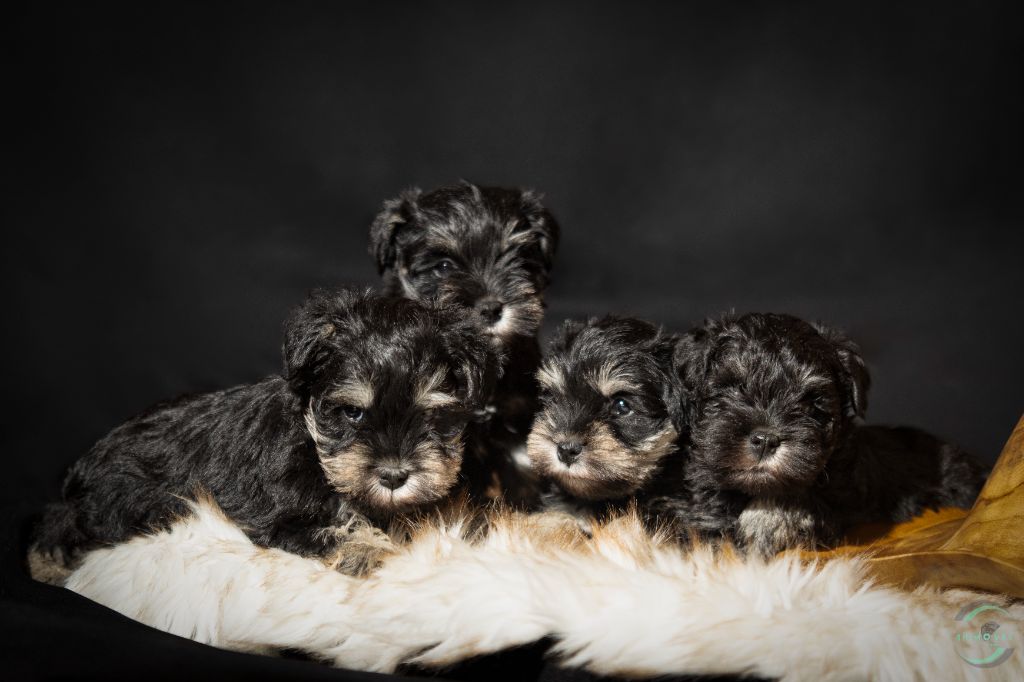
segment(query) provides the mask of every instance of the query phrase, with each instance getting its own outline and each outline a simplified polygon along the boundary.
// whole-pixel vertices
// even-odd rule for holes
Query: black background
[[[123,8],[37,4],[3,21],[6,131],[3,272],[7,297],[2,559],[2,656],[18,675],[133,677],[144,664],[150,674],[219,677],[230,674],[338,676],[310,664],[220,653],[147,630],[62,591],[29,583],[20,566],[26,522],[58,489],[61,472],[109,428],[160,398],[254,380],[279,368],[280,323],[311,286],[377,281],[366,247],[367,226],[382,200],[413,184],[428,188],[463,178],[486,184],[531,186],[541,190],[564,228],[545,329],[565,317],[620,311],[650,318],[678,330],[725,309],[789,312],[834,323],[860,341],[875,377],[868,421],[913,424],[937,431],[992,461],[1024,407],[1022,180],[1022,19],[1012,3],[790,5],[389,3],[150,5]]]

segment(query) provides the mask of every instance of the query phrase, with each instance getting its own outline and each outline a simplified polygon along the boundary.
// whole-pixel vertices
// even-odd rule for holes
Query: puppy
[[[376,261],[388,292],[419,301],[437,301],[460,308],[480,321],[491,343],[506,350],[508,361],[492,402],[485,409],[490,422],[473,429],[468,447],[475,455],[466,459],[467,473],[478,489],[488,488],[496,476],[509,502],[527,502],[535,493],[525,456],[525,440],[538,405],[535,375],[541,357],[536,337],[544,312],[543,298],[559,236],[559,225],[531,190],[484,187],[465,182],[424,193],[414,188],[385,203],[370,229],[370,250]]]
[[[986,470],[970,455],[921,431],[907,428],[866,427],[856,424],[866,411],[869,375],[857,346],[839,332],[786,315],[751,314],[714,320],[685,336],[678,347],[676,360],[684,383],[690,450],[686,473],[687,496],[674,498],[667,505],[700,535],[728,538],[760,554],[769,555],[786,548],[832,544],[852,525],[866,522],[907,520],[927,509],[947,506],[970,507],[985,480]]]
[[[593,519],[636,498],[642,509],[647,496],[663,494],[669,474],[681,471],[677,442],[682,421],[681,384],[672,366],[677,338],[640,319],[609,317],[582,322],[566,321],[548,347],[538,376],[542,406],[528,440],[528,452],[533,468],[548,485],[543,500],[544,509],[565,511],[576,517],[584,527]]]
[[[70,469],[63,486],[63,499],[47,509],[29,556],[33,575],[56,583],[85,551],[168,525],[187,510],[184,499],[203,489],[256,543],[308,556],[331,558],[349,539],[372,542],[365,529],[384,526],[393,516],[421,509],[443,499],[456,484],[463,454],[462,434],[473,413],[488,401],[500,371],[501,356],[458,311],[429,308],[407,300],[349,291],[314,293],[285,323],[284,374],[227,390],[181,398],[158,405],[114,429]],[[357,559],[341,556],[353,573],[364,568]]]

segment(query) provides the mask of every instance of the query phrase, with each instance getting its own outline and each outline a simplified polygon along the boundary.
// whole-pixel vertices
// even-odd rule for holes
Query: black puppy
[[[317,557],[331,557],[355,530],[385,524],[395,514],[409,512],[443,499],[456,484],[463,454],[462,433],[471,417],[488,400],[500,370],[500,355],[482,338],[476,325],[461,319],[460,311],[432,309],[408,300],[345,291],[315,293],[290,316],[285,329],[284,374],[252,384],[162,403],[116,428],[70,469],[63,486],[63,500],[48,507],[30,555],[30,566],[37,577],[57,582],[85,551],[163,527],[188,510],[183,499],[203,489],[259,544]],[[344,567],[360,570],[359,562],[346,557]]]
[[[676,354],[683,378],[691,446],[686,470],[687,494],[662,501],[700,535],[728,538],[764,556],[786,548],[834,543],[852,524],[877,521],[906,521],[928,508],[971,506],[985,479],[986,471],[972,456],[923,432],[908,428],[866,427],[854,422],[865,414],[870,377],[857,347],[841,333],[787,315],[752,314],[715,320],[683,337]]]
[[[467,458],[467,471],[479,490],[490,487],[495,473],[509,501],[519,502],[529,499],[534,492],[525,457],[525,440],[537,408],[535,374],[541,357],[536,337],[544,312],[543,298],[559,236],[558,224],[531,190],[482,187],[465,182],[424,193],[414,188],[385,203],[370,230],[371,251],[384,278],[387,292],[422,301],[438,301],[459,307],[479,319],[492,343],[507,350],[508,362],[491,404],[486,407],[490,422],[473,430],[467,450],[472,449],[476,456]]]
[[[673,359],[677,338],[642,320],[609,316],[584,323],[567,321],[549,345],[538,375],[542,403],[527,445],[532,467],[548,483],[543,508],[566,511],[585,522],[635,498],[643,510],[646,496],[664,494],[670,475],[682,471],[677,444],[683,416],[678,375],[673,369]]]

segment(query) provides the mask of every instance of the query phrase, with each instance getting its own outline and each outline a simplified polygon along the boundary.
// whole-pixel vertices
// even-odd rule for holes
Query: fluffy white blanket
[[[966,663],[962,656],[981,658],[996,650],[997,643],[955,641],[967,627],[954,619],[963,606],[982,599],[1006,609],[997,615],[1003,648],[1020,646],[1024,607],[968,592],[923,590],[906,592],[869,583],[858,560],[841,559],[810,566],[790,557],[757,562],[702,548],[686,551],[644,531],[636,517],[628,514],[596,527],[588,541],[554,518],[503,514],[492,517],[484,532],[464,516],[451,516],[423,526],[409,543],[397,548],[369,578],[349,578],[318,562],[255,546],[210,503],[197,503],[194,514],[167,531],[92,553],[69,579],[66,587],[153,627],[219,647],[264,653],[282,648],[299,649],[342,667],[386,672],[405,662],[434,667],[552,636],[559,662],[598,673],[633,677],[688,673],[753,675],[794,680],[843,679],[1024,680],[1024,651],[1016,651],[996,667],[980,668]]]

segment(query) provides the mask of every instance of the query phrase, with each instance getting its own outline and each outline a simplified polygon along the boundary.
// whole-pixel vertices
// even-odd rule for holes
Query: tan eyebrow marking
[[[447,376],[444,369],[437,369],[428,377],[417,384],[414,399],[419,406],[426,409],[448,406],[458,402],[457,397],[446,392],[439,390]]]
[[[594,372],[589,375],[588,379],[598,392],[606,397],[610,397],[621,392],[635,392],[639,390],[639,386],[633,381],[631,376],[612,363],[604,363]]]
[[[330,400],[347,404],[364,409],[371,407],[375,396],[373,385],[369,382],[363,379],[349,379],[340,384],[328,393],[328,397]]]
[[[552,391],[561,391],[564,387],[564,373],[555,369],[548,363],[544,363],[538,371],[536,375],[536,379],[541,386]]]

